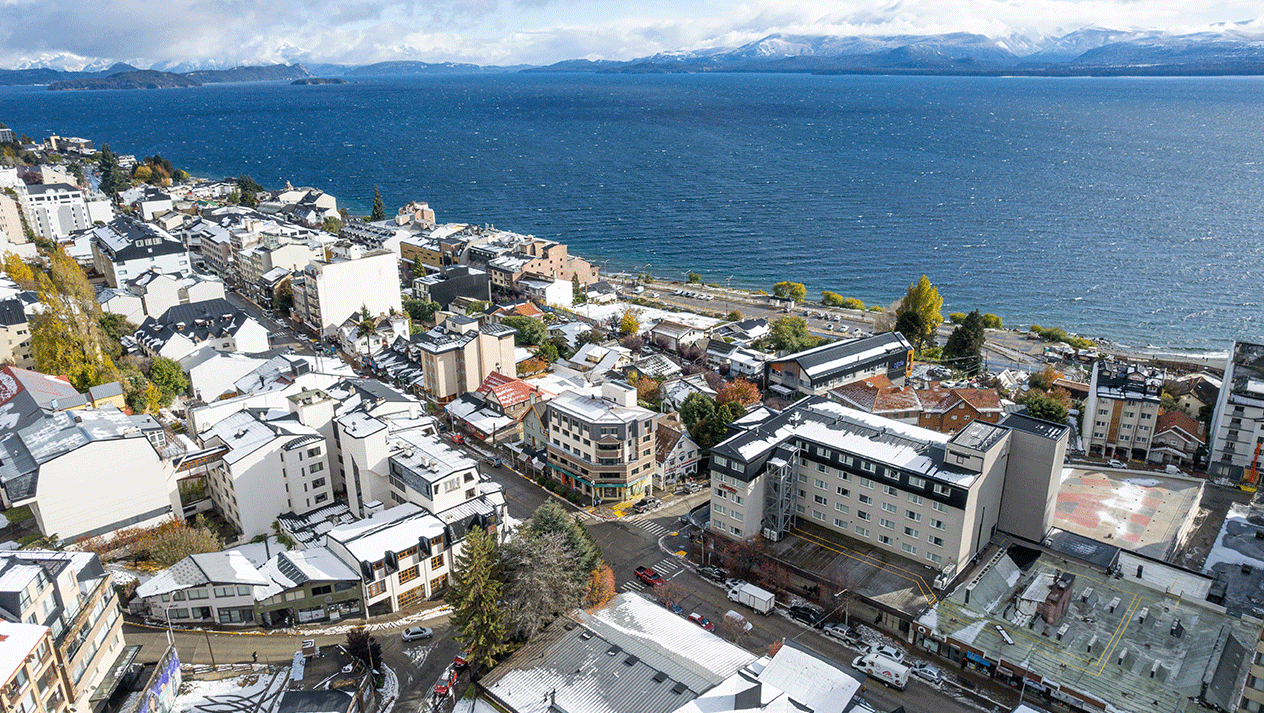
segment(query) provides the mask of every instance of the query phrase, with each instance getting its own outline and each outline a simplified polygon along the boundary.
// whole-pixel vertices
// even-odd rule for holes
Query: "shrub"
[[[949,319],[953,324],[957,325],[961,324],[965,321],[967,314],[959,312],[954,312],[949,314]]]
[[[843,299],[840,305],[842,308],[847,309],[862,311],[866,310],[866,306],[860,299],[849,297]]]
[[[984,327],[990,329],[1003,329],[1002,321],[1000,317],[991,313],[983,314]]]

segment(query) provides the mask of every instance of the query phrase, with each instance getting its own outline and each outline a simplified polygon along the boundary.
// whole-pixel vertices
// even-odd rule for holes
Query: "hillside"
[[[203,84],[268,81],[285,81],[305,78],[313,76],[304,65],[300,64],[289,65],[278,64],[263,66],[241,66],[223,70],[211,70],[193,71],[180,75]]]
[[[47,86],[51,90],[66,90],[147,89],[193,87],[200,86],[200,83],[183,75],[149,70],[136,70],[103,77],[91,77],[52,82]]]

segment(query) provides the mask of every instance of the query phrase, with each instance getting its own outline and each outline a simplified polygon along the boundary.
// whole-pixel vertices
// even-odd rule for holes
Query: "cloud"
[[[62,62],[121,59],[138,63],[281,61],[361,63],[398,59],[475,62],[481,64],[548,63],[571,58],[627,59],[668,51],[737,46],[772,33],[854,35],[930,34],[966,31],[1002,38],[1017,34],[1034,38],[1060,35],[1081,28],[1197,30],[1218,22],[1253,21],[1251,27],[1260,32],[1258,3],[1233,0],[1190,3],[1186,0],[883,0],[872,2],[785,0],[755,0],[731,6],[719,0],[653,0],[638,3],[610,0],[439,0],[425,2],[374,0],[309,0],[300,7],[263,0],[121,0],[105,3],[84,3],[80,0],[0,0],[0,67],[42,60]]]

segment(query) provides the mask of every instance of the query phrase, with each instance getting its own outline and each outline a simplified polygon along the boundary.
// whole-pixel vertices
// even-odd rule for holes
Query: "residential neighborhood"
[[[387,713],[397,704],[423,711],[932,711],[1259,711],[1264,704],[1264,616],[1254,572],[1264,568],[1257,494],[1264,418],[1264,345],[1238,341],[1221,368],[1102,352],[966,314],[916,308],[917,290],[889,309],[864,310],[807,300],[789,281],[764,292],[614,270],[553,240],[470,223],[439,223],[442,208],[421,200],[355,217],[320,187],[263,187],[249,178],[136,180],[138,163],[76,139],[76,167],[0,169],[4,273],[0,288],[0,698],[7,712]],[[232,709],[213,705],[224,695],[244,696]],[[68,138],[30,149],[46,155]]]

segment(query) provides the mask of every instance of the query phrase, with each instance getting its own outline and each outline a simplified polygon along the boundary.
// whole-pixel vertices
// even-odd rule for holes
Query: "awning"
[[[130,669],[142,647],[141,645],[127,645],[122,651],[111,666],[106,675],[89,700],[90,704],[95,704],[110,698]]]

